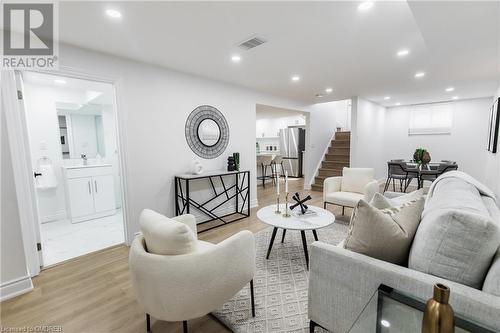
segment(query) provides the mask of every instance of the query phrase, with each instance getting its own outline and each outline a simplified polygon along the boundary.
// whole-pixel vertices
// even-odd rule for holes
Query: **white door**
[[[92,177],[94,195],[94,199],[95,213],[100,212],[112,210],[116,207],[115,203],[114,184],[114,180],[113,175],[103,175],[101,176],[96,176]]]
[[[75,218],[92,214],[95,212],[92,185],[92,178],[89,177],[85,178],[78,178],[68,179],[68,197],[71,198],[70,202],[72,218]]]

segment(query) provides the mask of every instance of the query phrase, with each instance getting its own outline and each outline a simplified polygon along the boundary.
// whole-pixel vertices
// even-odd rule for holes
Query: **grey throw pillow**
[[[415,191],[414,191],[407,194],[403,194],[403,195],[391,198],[386,197],[380,193],[376,193],[372,199],[370,203],[373,206],[379,209],[383,209],[393,207],[400,206],[420,198],[424,195],[424,189],[420,189]]]
[[[424,197],[411,201],[398,207],[394,207],[381,210],[372,206],[363,200],[360,200],[353,213],[350,225],[350,229],[344,245],[346,249],[399,265],[406,265],[411,245],[420,221],[425,202]]]

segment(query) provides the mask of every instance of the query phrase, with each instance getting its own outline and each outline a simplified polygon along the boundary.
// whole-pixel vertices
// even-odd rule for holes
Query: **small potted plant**
[[[417,148],[414,153],[413,156],[414,161],[421,167],[426,165],[431,161],[431,157],[428,151],[424,148]]]

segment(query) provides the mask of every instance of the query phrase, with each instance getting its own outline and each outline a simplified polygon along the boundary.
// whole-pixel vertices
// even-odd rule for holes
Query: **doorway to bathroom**
[[[28,135],[39,221],[36,229],[39,230],[42,266],[46,267],[92,252],[123,243],[125,239],[120,166],[114,89],[113,84],[72,77],[27,71],[20,73],[25,121]]]

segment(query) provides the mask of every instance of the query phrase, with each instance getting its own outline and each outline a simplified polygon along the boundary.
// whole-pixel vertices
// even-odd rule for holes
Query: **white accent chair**
[[[374,178],[374,174],[375,172],[373,168],[351,168],[343,167],[342,177],[329,177],[324,180],[323,190],[324,208],[326,209],[327,204],[337,205],[342,207],[342,214],[343,216],[345,207],[355,208],[360,199],[370,202],[375,194],[379,189],[379,184]]]
[[[132,285],[139,303],[146,312],[146,328],[150,332],[150,315],[157,319],[167,321],[182,321],[184,332],[187,332],[187,320],[203,316],[219,308],[250,282],[251,314],[255,316],[253,281],[255,265],[255,247],[253,234],[249,231],[242,231],[216,244],[197,240],[196,222],[195,217],[189,214],[176,217],[171,219],[150,210],[144,210],[140,217],[141,233],[136,237],[131,246],[129,258]]]

